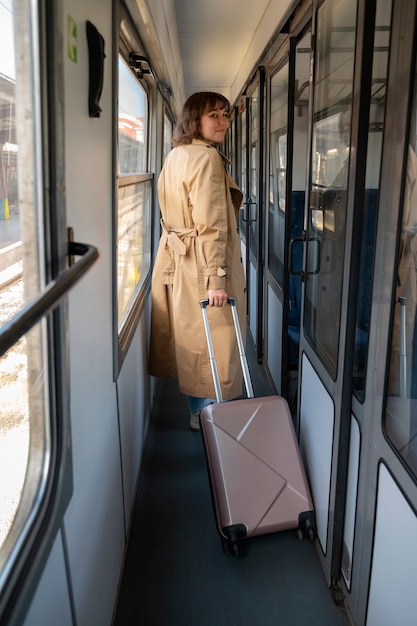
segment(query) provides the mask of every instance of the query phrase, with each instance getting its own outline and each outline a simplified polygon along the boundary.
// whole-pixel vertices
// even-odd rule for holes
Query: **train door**
[[[301,306],[301,281],[303,250],[303,234],[308,135],[309,70],[311,42],[311,33],[309,29],[302,36],[289,38],[287,44],[280,49],[278,59],[269,81],[269,173],[267,233],[265,267],[265,363],[278,392],[288,398],[291,407],[295,408],[299,354],[299,341]]]
[[[47,557],[52,549],[55,563],[65,559],[66,544],[63,525],[63,516],[72,494],[72,456],[69,413],[68,313],[67,293],[99,256],[95,247],[73,242],[71,230],[66,227],[65,193],[62,31],[63,18],[61,3],[50,3],[15,0],[0,4],[0,230],[1,264],[0,281],[1,303],[0,339],[1,414],[0,435],[0,623],[21,624]],[[71,622],[71,606],[62,600],[62,622]],[[75,40],[68,44],[68,56],[76,54]],[[73,257],[82,255],[82,259],[74,264]]]
[[[264,123],[264,68],[259,68],[254,79],[241,100],[240,111],[241,146],[241,183],[244,194],[244,207],[239,219],[239,224],[245,255],[245,263],[247,287],[249,328],[258,358],[262,358],[262,304],[263,284],[262,280],[263,268],[263,246],[262,237],[264,173],[264,137],[263,133]]]
[[[354,622],[368,626],[411,625],[416,624],[417,602],[415,587],[417,512],[417,456],[416,311],[417,275],[416,271],[417,193],[415,185],[417,173],[417,108],[416,1],[377,0],[370,119],[368,130],[368,156],[366,164],[365,206],[358,290],[360,295],[356,318],[349,442],[347,494],[345,507],[341,567],[341,582]],[[380,179],[378,196],[374,198],[375,174]],[[385,116],[378,104],[385,104]],[[368,235],[376,233],[375,243]]]
[[[369,282],[358,287],[361,256],[372,267],[376,199],[379,177],[378,150],[381,144],[381,122],[383,118],[385,82],[379,73],[386,70],[387,40],[383,49],[380,38],[389,37],[390,12],[386,2],[366,2],[362,0],[325,0],[315,5],[313,19],[314,53],[310,138],[309,177],[305,230],[306,242],[303,276],[303,303],[300,344],[299,425],[301,446],[308,472],[315,504],[317,528],[317,548],[328,583],[332,585],[340,579],[343,553],[343,528],[349,529],[349,543],[353,532],[345,515],[347,508],[345,494],[349,471],[348,467],[354,363],[357,356],[360,371],[365,360],[369,325],[366,316],[369,311]],[[374,39],[375,15],[377,3],[383,10],[377,14],[380,24]],[[356,335],[362,352],[355,357],[354,350]],[[357,323],[359,310],[363,315],[360,327]],[[369,149],[369,167],[366,160]]]

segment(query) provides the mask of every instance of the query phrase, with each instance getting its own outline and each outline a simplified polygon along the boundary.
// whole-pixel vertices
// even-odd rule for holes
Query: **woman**
[[[199,303],[202,299],[209,299],[208,314],[223,396],[225,400],[239,397],[242,392],[242,377],[232,318],[227,301],[228,296],[235,298],[243,334],[246,311],[245,282],[236,217],[242,201],[242,194],[226,170],[227,159],[214,147],[223,142],[228,128],[229,101],[218,93],[202,92],[193,94],[186,102],[173,133],[173,150],[168,154],[158,181],[158,194],[162,217],[162,233],[152,278],[152,306],[150,360],[150,374],[159,377],[178,377],[180,391],[187,396],[190,413],[190,428],[199,430],[199,412],[215,398],[202,315]]]

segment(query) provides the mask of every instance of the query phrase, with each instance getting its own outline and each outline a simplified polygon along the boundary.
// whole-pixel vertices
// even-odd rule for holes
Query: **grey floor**
[[[189,431],[186,404],[174,380],[160,380],[148,438],[145,450],[114,626],[347,626],[350,622],[341,609],[336,606],[327,587],[314,546],[308,541],[298,541],[292,531],[247,540],[238,558],[224,555],[216,528],[200,433]],[[252,364],[251,371],[256,395],[267,395],[269,388],[260,367]]]

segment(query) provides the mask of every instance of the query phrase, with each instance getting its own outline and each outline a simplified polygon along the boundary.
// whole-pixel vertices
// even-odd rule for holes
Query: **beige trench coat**
[[[149,372],[156,377],[178,377],[180,391],[187,395],[205,398],[215,398],[204,328],[199,301],[207,297],[208,289],[224,288],[229,296],[236,298],[239,318],[243,336],[246,316],[245,279],[241,256],[240,241],[237,230],[236,215],[242,201],[242,194],[225,168],[224,158],[216,148],[201,140],[193,140],[192,144],[175,147],[168,155],[158,181],[158,194],[162,218],[162,232],[152,277],[152,310]],[[242,375],[230,307],[207,307],[223,396],[226,401],[242,394]]]

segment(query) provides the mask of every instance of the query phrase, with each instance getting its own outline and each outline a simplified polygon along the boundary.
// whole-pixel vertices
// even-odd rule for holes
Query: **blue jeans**
[[[185,396],[187,397],[188,407],[191,412],[200,413],[203,408],[208,405],[214,402],[216,402],[215,401],[211,399],[195,397],[191,396]]]

